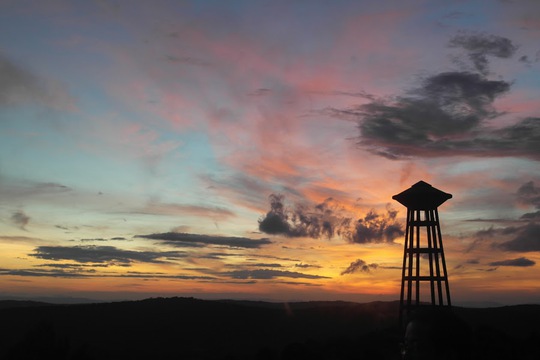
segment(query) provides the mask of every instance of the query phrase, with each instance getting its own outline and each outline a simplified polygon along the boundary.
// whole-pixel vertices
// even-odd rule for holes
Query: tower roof
[[[396,195],[392,196],[392,198],[411,210],[422,210],[435,209],[447,200],[453,197],[452,195],[435,188],[429,184],[423,181],[419,181],[408,189]]]

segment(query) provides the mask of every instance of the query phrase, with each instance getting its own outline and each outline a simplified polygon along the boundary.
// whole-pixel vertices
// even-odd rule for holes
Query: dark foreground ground
[[[398,302],[378,302],[363,304],[340,302],[275,303],[231,301],[206,301],[189,298],[159,298],[140,301],[75,305],[54,305],[26,302],[0,302],[0,359],[217,359],[349,359],[400,359],[400,344],[403,334],[397,325]],[[454,308],[454,312],[466,323],[470,333],[472,359],[540,359],[540,305],[523,305],[483,309]]]

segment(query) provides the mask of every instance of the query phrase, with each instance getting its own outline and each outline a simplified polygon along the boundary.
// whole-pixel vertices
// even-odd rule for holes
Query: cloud
[[[248,263],[238,264],[226,264],[224,265],[225,267],[238,268],[283,268],[284,266],[278,263],[252,263],[246,262]]]
[[[519,257],[521,258],[503,260],[501,261],[497,261],[489,263],[490,266],[505,266],[524,267],[528,267],[536,265],[535,261],[533,261],[524,257]]]
[[[34,253],[29,255],[37,258],[56,261],[63,260],[69,260],[81,263],[107,263],[111,265],[128,265],[134,262],[153,263],[165,263],[165,259],[173,259],[185,257],[185,253],[176,251],[164,252],[140,251],[123,250],[112,246],[100,246],[90,245],[88,246],[76,246],[72,247],[60,246],[40,246],[34,249]]]
[[[182,233],[169,232],[165,233],[160,233],[145,235],[138,235],[135,237],[164,241],[166,244],[178,247],[197,247],[209,245],[215,245],[242,248],[259,248],[264,245],[271,244],[271,242],[268,238],[256,239],[252,239],[241,237],[229,237],[213,235],[206,235]]]
[[[283,265],[276,263],[256,263],[254,264],[247,264],[250,266],[257,267],[261,267],[278,268],[283,267]]]
[[[350,274],[360,272],[370,273],[372,269],[373,270],[377,269],[378,268],[378,264],[373,263],[371,264],[367,264],[364,260],[360,259],[357,259],[348,266],[345,270],[341,272],[341,276],[342,275]]]
[[[269,198],[270,204],[270,211],[258,220],[259,224],[259,230],[267,234],[282,235],[290,237],[298,237],[325,238],[329,239],[335,236],[340,236],[348,241],[356,243],[391,242],[396,238],[403,235],[402,226],[396,220],[397,211],[388,208],[386,214],[379,214],[372,210],[364,217],[354,221],[336,201],[330,198],[319,204],[312,206],[296,204],[295,208],[289,208],[285,206],[283,195],[270,194]]]
[[[72,107],[72,100],[68,94],[58,85],[40,78],[32,73],[32,72],[17,64],[0,52],[0,107],[9,106],[16,106],[29,103],[39,103],[47,106],[58,107],[65,106]]]
[[[525,224],[513,226],[499,227],[491,226],[488,228],[476,231],[473,235],[474,240],[465,251],[469,252],[481,244],[489,240],[495,240],[498,242],[492,242],[492,248],[496,248],[507,251],[538,251],[535,249],[540,249],[535,240],[536,234],[540,234],[540,227],[533,222],[529,222]],[[514,239],[501,242],[501,239],[508,239],[509,236],[514,236]],[[528,221],[522,216],[521,218]]]
[[[509,90],[510,84],[503,81],[493,81],[482,78],[476,74],[455,72],[436,75],[427,79],[423,89],[419,91],[420,97],[404,96],[391,101],[380,99],[351,110],[342,110],[357,117],[361,134],[358,140],[359,144],[374,153],[392,159],[398,159],[412,156],[432,157],[466,155],[473,156],[522,156],[536,159],[540,158],[540,117],[530,117],[518,120],[514,124],[491,130],[483,125],[500,114],[493,109],[492,104],[495,99]]]
[[[483,34],[462,34],[453,38],[450,43],[452,47],[465,48],[471,56],[474,64],[472,69],[463,66],[458,69],[422,76],[415,86],[395,96],[374,98],[360,105],[341,109],[337,108],[327,109],[326,113],[333,117],[357,120],[359,131],[358,144],[373,153],[391,159],[401,159],[410,157],[475,156],[506,157],[514,156],[540,159],[540,117],[532,116],[514,119],[512,123],[496,127],[489,123],[504,114],[494,109],[495,100],[510,92],[512,83],[499,78],[493,80],[487,77],[487,56],[493,56],[505,59],[512,56],[516,48],[509,39]]]
[[[85,268],[104,267],[108,267],[108,265],[106,264],[87,264],[75,263],[77,264],[69,263],[54,263],[52,264],[41,264],[36,266],[41,267],[49,267],[53,268],[70,269],[81,269]]]
[[[539,209],[540,209],[540,187],[535,186],[534,181],[529,181],[520,186],[517,191],[517,195],[520,202],[527,205],[532,205]]]
[[[298,264],[293,265],[298,268],[320,268],[322,267],[318,265],[306,264],[302,263],[298,263]]]
[[[73,191],[72,189],[64,185],[55,183],[48,183],[28,181],[16,181],[5,179],[1,179],[3,180],[0,184],[0,194],[4,200],[5,199],[16,202],[24,201],[29,198],[33,199],[46,198],[52,198],[60,197]]]
[[[23,236],[18,236],[0,235],[0,243],[11,243],[9,244],[18,243],[31,244],[36,245],[44,242],[45,241],[39,238],[35,238]]]
[[[211,65],[210,63],[198,58],[187,56],[182,56],[166,55],[166,60],[173,63],[179,63],[198,66],[207,66]]]
[[[392,243],[394,239],[403,236],[404,232],[401,224],[396,221],[397,211],[387,208],[387,214],[379,214],[371,210],[363,219],[359,219],[355,224],[354,231],[347,236],[349,240],[355,243],[378,243],[385,242]]]
[[[501,136],[511,139],[514,130],[510,128],[500,132],[497,137],[493,134],[485,139],[477,139],[476,131],[482,122],[498,115],[492,106],[493,100],[510,90],[510,84],[503,81],[489,80],[478,74],[466,72],[446,72],[426,77],[420,87],[392,100],[378,99],[350,110],[343,110],[358,117],[360,133],[359,144],[377,154],[393,159],[413,155],[426,157],[457,154],[457,152],[479,152],[502,146],[503,140],[496,140]]]
[[[81,268],[68,271],[62,270],[47,270],[21,269],[17,270],[0,268],[0,276],[11,276],[34,277],[74,278],[128,278],[151,279],[191,280],[211,281],[215,281],[216,277],[207,276],[172,274],[155,273],[133,272],[121,273],[113,274],[109,273],[105,274],[85,270],[81,272]]]
[[[12,222],[22,230],[26,230],[26,226],[27,226],[31,218],[22,211],[20,210],[12,214],[11,219]]]
[[[527,213],[523,214],[520,218],[522,220],[533,221],[540,220],[540,211],[535,211],[537,212]]]
[[[240,270],[222,273],[222,275],[229,276],[235,279],[265,279],[284,278],[282,277],[291,278],[316,279],[324,279],[330,278],[325,276],[313,275],[305,274],[297,272],[274,270],[264,269],[257,269],[255,270]]]
[[[286,234],[291,237],[291,231],[290,226],[288,222],[289,217],[284,206],[283,199],[284,201],[284,196],[280,194],[272,194],[269,196],[270,206],[270,210],[265,217],[259,219],[259,230],[265,233],[274,235],[281,234]]]
[[[167,215],[178,216],[176,215],[193,216],[208,217],[215,220],[226,220],[236,216],[231,210],[217,207],[209,207],[198,205],[177,204],[171,203],[150,202],[143,208],[133,212],[137,213],[155,215],[157,214],[162,215]]]
[[[494,35],[472,32],[463,32],[453,37],[449,42],[449,47],[464,49],[467,53],[476,70],[483,74],[489,73],[489,67],[488,56],[492,56],[505,59],[513,56],[518,48],[510,39]]]
[[[530,181],[525,183],[518,188],[517,193],[518,201],[523,204],[527,205],[531,205],[539,209],[540,209],[540,188],[535,185],[533,181]],[[520,218],[522,220],[533,221],[540,220],[540,210],[539,211],[528,213],[523,214]]]
[[[0,275],[18,276],[43,277],[51,277],[74,278],[87,277],[90,275],[71,271],[55,270],[37,270],[39,271],[33,270],[24,269],[16,270],[4,269],[0,269]]]
[[[540,224],[530,223],[520,229],[520,233],[512,240],[499,244],[498,247],[503,250],[515,252],[525,252],[540,251]]]
[[[73,241],[78,241],[83,243],[88,242],[99,242],[118,241],[132,241],[122,237],[115,237],[107,239],[105,238],[88,238],[76,240],[70,240]]]

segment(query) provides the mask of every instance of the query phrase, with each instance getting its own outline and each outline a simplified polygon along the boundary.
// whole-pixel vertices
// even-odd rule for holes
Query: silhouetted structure
[[[407,218],[404,247],[400,301],[400,311],[399,318],[402,325],[404,312],[408,314],[422,303],[429,300],[421,301],[421,283],[429,282],[431,305],[451,306],[449,286],[438,213],[437,207],[452,197],[452,195],[439,190],[424,181],[420,181],[408,189],[392,197],[396,201],[407,207]],[[421,233],[425,233],[425,238],[421,239]],[[425,227],[425,231],[420,230]]]

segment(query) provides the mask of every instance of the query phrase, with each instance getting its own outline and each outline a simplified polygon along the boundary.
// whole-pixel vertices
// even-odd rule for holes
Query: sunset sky
[[[205,299],[314,300],[374,301],[399,299],[406,209],[391,197],[421,180],[454,196],[439,208],[453,303],[492,302],[503,304],[540,303],[540,1],[516,0],[242,1],[143,1],[1,0],[0,9],[0,298],[72,297],[105,300],[138,299],[161,296],[192,296]]]

